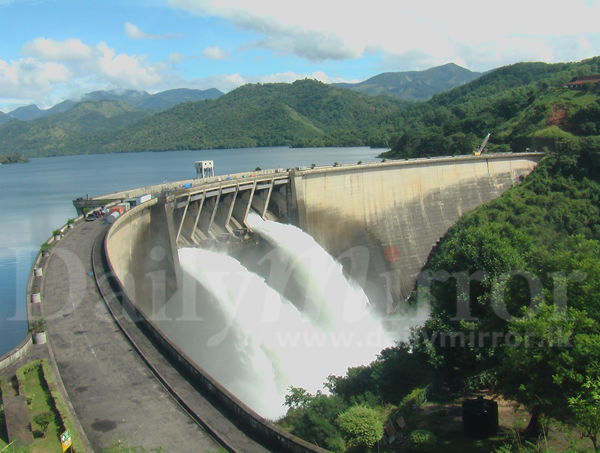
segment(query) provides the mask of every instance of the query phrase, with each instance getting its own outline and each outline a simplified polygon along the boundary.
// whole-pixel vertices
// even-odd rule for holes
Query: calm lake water
[[[2,233],[0,237],[0,356],[9,351],[22,341],[26,334],[27,322],[25,293],[27,281],[31,265],[42,243],[47,240],[53,230],[65,224],[67,219],[77,216],[71,200],[87,194],[91,197],[152,184],[195,178],[194,162],[198,160],[214,160],[216,174],[226,174],[254,170],[258,165],[264,169],[317,165],[331,165],[335,162],[346,163],[378,160],[374,157],[382,151],[365,147],[353,148],[324,148],[292,149],[283,147],[222,150],[178,151],[159,153],[138,153],[76,156],[31,159],[30,164],[0,165],[0,224]]]

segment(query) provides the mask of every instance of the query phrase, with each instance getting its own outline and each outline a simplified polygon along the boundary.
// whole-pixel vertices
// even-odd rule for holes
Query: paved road
[[[175,401],[156,379],[128,342],[107,310],[92,275],[91,251],[96,238],[106,226],[100,220],[79,225],[57,244],[44,271],[43,304],[53,351],[64,383],[80,421],[94,450],[99,451],[119,440],[150,450],[162,446],[167,453],[216,452],[219,446]]]

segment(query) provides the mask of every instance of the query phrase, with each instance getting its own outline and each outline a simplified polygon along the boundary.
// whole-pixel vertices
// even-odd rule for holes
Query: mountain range
[[[435,94],[445,91],[475,79],[482,74],[461,67],[452,63],[422,71],[394,72],[382,73],[359,83],[335,83],[331,85],[375,96],[385,94],[409,101],[425,101]],[[85,94],[79,98],[65,100],[47,109],[41,109],[35,105],[22,106],[6,114],[0,111],[0,125],[14,119],[25,121],[51,116],[68,110],[81,102],[108,100],[112,100],[126,103],[137,109],[148,110],[155,112],[163,111],[183,102],[195,102],[207,99],[215,99],[222,95],[222,92],[214,88],[203,90],[180,88],[152,94],[140,90],[98,91]]]
[[[194,102],[206,99],[214,99],[222,95],[222,92],[214,88],[203,90],[181,88],[164,91],[154,94],[150,94],[145,91],[132,90],[116,91],[97,91],[85,94],[77,99],[71,99],[63,101],[48,109],[43,110],[34,105],[20,107],[6,114],[0,113],[0,125],[13,119],[25,121],[51,116],[55,114],[65,112],[81,102],[92,102],[108,100],[123,102],[137,109],[148,110],[155,112],[163,111],[183,102]]]
[[[488,149],[500,151],[551,148],[566,137],[600,136],[600,90],[591,86],[574,92],[563,85],[574,77],[600,73],[600,56],[577,63],[520,63],[499,68],[421,102],[407,102],[390,95],[374,96],[308,79],[287,83],[246,84],[215,99],[180,103],[171,108],[158,113],[133,107],[128,103],[102,99],[103,93],[89,94],[91,99],[63,112],[29,121],[14,120],[0,126],[0,154],[24,153],[28,157],[53,155],[274,146],[310,147],[327,146],[368,146],[392,149],[388,157],[412,157],[471,153],[491,133]],[[126,93],[130,103],[146,106],[150,95],[138,92]],[[463,71],[456,65],[446,65],[444,72]]]
[[[207,149],[264,146],[322,146],[336,144],[341,139],[331,136],[342,130],[363,130],[375,126],[402,105],[402,101],[391,97],[375,97],[334,87],[311,79],[291,83],[246,84],[218,98],[179,104],[165,111],[153,114],[146,110],[138,110],[123,102],[111,101],[83,102],[64,112],[30,121],[12,121],[0,127],[0,154],[25,153],[27,157],[54,155],[146,151],[165,151],[179,149]]]
[[[380,74],[359,83],[334,83],[335,86],[352,90],[375,96],[385,94],[409,101],[426,101],[436,94],[440,93],[469,82],[481,76],[482,73],[474,72],[453,63],[447,64],[422,71],[390,72]]]

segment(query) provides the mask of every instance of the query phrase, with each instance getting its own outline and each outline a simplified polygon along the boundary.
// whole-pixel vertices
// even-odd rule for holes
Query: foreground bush
[[[417,452],[434,452],[437,443],[437,439],[433,433],[427,430],[419,429],[414,431],[410,434],[411,450]]]

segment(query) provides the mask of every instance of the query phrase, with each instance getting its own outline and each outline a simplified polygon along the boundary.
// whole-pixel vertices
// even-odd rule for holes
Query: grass
[[[27,446],[18,446],[13,443],[4,446],[0,446],[0,453],[31,453],[31,449]]]
[[[3,406],[0,404],[0,453],[4,453],[6,448],[8,447],[8,437],[6,429]],[[4,395],[11,395],[8,385],[7,377],[2,376],[0,379],[0,403],[3,396]],[[6,452],[11,451],[7,449]]]
[[[62,398],[58,392],[57,387],[49,367],[47,360],[42,360],[41,363],[44,377],[55,404],[55,407],[61,417],[64,428],[70,431],[74,452],[84,452],[85,450],[75,425],[70,415],[70,412],[67,407]]]
[[[62,420],[57,410],[51,393],[48,387],[40,361],[36,361],[18,369],[17,374],[19,382],[19,394],[27,397],[30,402],[28,406],[34,440],[34,443],[31,449],[32,453],[43,452],[51,453],[52,452],[62,453],[62,448],[60,440],[60,434],[64,432]],[[35,416],[45,412],[50,412],[54,415],[43,438],[41,429],[33,420]]]
[[[17,379],[19,383],[19,395],[25,395],[28,401],[28,407],[34,439],[34,444],[28,447],[9,445],[3,415],[0,411],[0,453],[62,453],[62,448],[60,440],[60,436],[66,429],[70,430],[75,452],[84,452],[85,450],[65,404],[58,392],[46,360],[37,360],[17,369]],[[45,412],[51,412],[54,416],[46,431],[46,435],[42,436],[41,429],[33,421],[35,416]],[[0,378],[0,390],[5,394],[9,391],[6,378]]]

